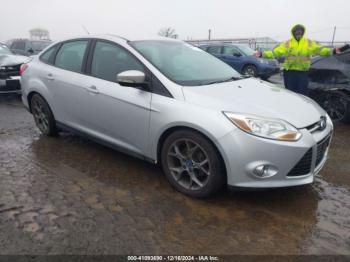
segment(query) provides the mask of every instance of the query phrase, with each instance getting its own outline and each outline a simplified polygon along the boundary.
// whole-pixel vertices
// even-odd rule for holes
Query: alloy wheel
[[[204,187],[208,182],[210,175],[210,161],[208,156],[204,149],[197,143],[190,139],[179,139],[172,143],[168,150],[167,157],[167,161],[170,172],[173,177],[177,183],[186,189],[191,190],[198,190]]]
[[[246,75],[255,77],[257,74],[256,68],[253,66],[246,66],[243,71],[243,74]]]
[[[49,127],[49,117],[42,104],[39,100],[35,99],[33,102],[32,109],[33,115],[36,123],[40,130],[45,133],[46,132],[48,131]]]
[[[345,116],[347,109],[349,101],[344,97],[334,94],[330,94],[324,102],[323,107],[329,115],[333,121],[338,121],[342,120]]]

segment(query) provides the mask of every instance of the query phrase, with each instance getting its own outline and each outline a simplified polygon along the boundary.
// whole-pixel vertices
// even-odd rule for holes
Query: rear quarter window
[[[57,48],[57,46],[53,46],[55,47],[52,47],[46,51],[40,56],[40,60],[45,63],[51,64],[53,63],[52,58],[53,60],[53,56]]]
[[[86,40],[76,40],[78,41],[73,41],[65,43],[62,45],[57,54],[55,60],[55,66],[56,66],[63,69],[80,73],[82,72],[82,68],[84,56],[87,47],[88,41]]]

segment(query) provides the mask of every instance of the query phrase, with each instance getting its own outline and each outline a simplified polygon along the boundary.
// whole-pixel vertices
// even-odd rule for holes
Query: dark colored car
[[[6,45],[0,43],[0,94],[7,93],[21,93],[20,80],[20,66],[29,60],[29,58],[25,56],[21,56],[13,54],[7,47]]]
[[[15,39],[14,40],[10,40],[7,44],[11,51],[16,54],[27,56],[36,55],[52,43],[50,40],[39,40],[19,39]]]
[[[259,76],[263,79],[267,79],[271,76],[279,72],[279,66],[278,61],[274,59],[256,58],[254,55],[255,51],[249,47],[245,45],[241,44],[213,44],[209,45],[203,45],[198,47],[217,57],[223,61],[228,64],[241,74],[254,76],[257,77]]]
[[[350,123],[350,50],[341,54],[324,58],[317,57],[313,59],[311,68],[309,73],[310,85],[309,83],[310,92],[310,96],[320,104],[327,112],[332,119],[336,121],[341,121],[346,123]]]

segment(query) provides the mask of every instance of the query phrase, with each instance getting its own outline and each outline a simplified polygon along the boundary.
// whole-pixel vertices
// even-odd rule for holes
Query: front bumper
[[[280,69],[278,65],[261,65],[258,71],[258,75],[262,77],[269,77],[280,72]]]
[[[327,127],[322,131],[316,131],[312,133],[307,129],[300,129],[302,136],[299,141],[293,142],[284,142],[260,138],[246,133],[238,129],[219,139],[219,145],[226,165],[228,185],[235,187],[262,188],[268,188],[285,187],[309,184],[313,182],[314,177],[322,168],[326,161],[329,145],[333,130],[333,126],[331,121],[328,117],[327,122]],[[271,177],[261,178],[253,174],[252,170],[256,167],[262,165],[269,165],[277,168],[278,173]]]

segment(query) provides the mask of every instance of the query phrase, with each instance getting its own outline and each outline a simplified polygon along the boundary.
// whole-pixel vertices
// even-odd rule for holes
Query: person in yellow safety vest
[[[283,64],[283,75],[285,87],[290,90],[304,95],[308,95],[308,73],[311,63],[311,56],[317,55],[324,56],[330,56],[332,53],[337,54],[341,53],[338,47],[334,49],[321,46],[316,42],[305,38],[305,26],[298,24],[291,29],[292,39],[282,43],[271,51],[259,52],[255,53],[257,57],[262,57],[272,59],[274,58],[285,57],[285,60]]]

